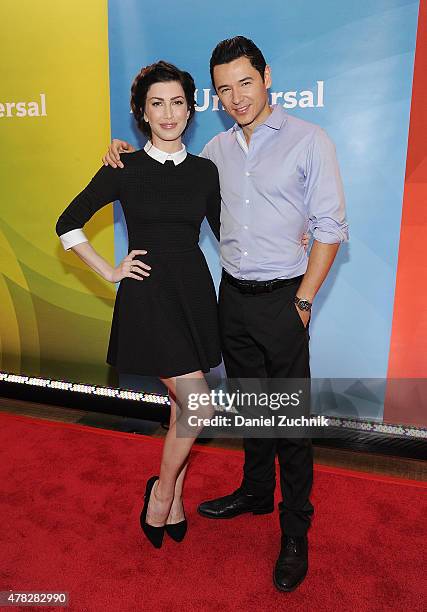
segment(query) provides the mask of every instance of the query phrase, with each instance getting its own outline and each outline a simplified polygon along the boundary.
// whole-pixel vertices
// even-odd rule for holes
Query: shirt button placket
[[[251,174],[249,170],[245,170],[244,209],[244,223],[242,227],[244,231],[241,234],[241,251],[243,256],[241,264],[241,274],[243,278],[247,270],[247,265],[244,260],[249,256],[248,234],[250,213],[250,178]]]

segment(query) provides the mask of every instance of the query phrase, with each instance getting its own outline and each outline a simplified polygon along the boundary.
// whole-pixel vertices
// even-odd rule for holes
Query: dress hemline
[[[222,362],[221,357],[218,361],[216,360],[208,369],[204,368],[199,365],[194,367],[188,367],[183,368],[178,371],[170,372],[164,372],[160,374],[158,372],[148,371],[144,368],[143,372],[134,370],[136,369],[125,367],[121,367],[116,364],[106,361],[107,364],[117,369],[118,373],[121,374],[141,376],[150,376],[160,378],[170,378],[187,374],[194,372],[199,371],[203,372],[205,374],[209,373],[213,368],[218,367]]]

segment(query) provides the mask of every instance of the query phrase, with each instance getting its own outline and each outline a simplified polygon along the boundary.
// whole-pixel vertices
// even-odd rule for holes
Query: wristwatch
[[[298,298],[300,297],[295,296],[294,301],[297,307],[302,311],[311,311],[312,305],[309,301],[303,298]]]

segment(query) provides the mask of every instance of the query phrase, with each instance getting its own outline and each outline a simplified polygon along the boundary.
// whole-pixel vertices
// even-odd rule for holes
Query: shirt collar
[[[181,150],[173,153],[168,153],[161,150],[154,146],[151,141],[147,141],[146,145],[144,147],[144,151],[151,157],[157,161],[163,164],[168,160],[172,160],[175,166],[179,164],[185,160],[187,153],[184,143]]]
[[[282,106],[276,104],[271,106],[272,110],[270,114],[266,119],[261,125],[265,125],[269,127],[277,130],[281,128],[287,118],[286,113],[282,107]],[[242,130],[236,121],[232,128],[235,132]]]

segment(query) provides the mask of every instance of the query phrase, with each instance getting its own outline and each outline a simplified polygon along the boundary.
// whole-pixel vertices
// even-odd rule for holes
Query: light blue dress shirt
[[[334,145],[323,129],[318,126],[287,114],[280,105],[276,105],[265,122],[255,128],[248,147],[241,128],[236,123],[231,129],[216,136],[204,147],[201,156],[211,160],[218,166],[221,190],[221,263],[227,272],[236,278],[263,281],[279,278],[290,278],[304,274],[307,267],[308,257],[301,243],[302,234],[309,228],[317,241],[330,244],[348,240],[348,227],[345,217],[345,199]]]

